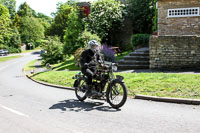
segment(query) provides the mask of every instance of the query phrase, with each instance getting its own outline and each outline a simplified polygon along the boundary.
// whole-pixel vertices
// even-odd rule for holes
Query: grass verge
[[[19,55],[18,56],[14,56],[4,57],[0,58],[0,62],[8,61],[9,60],[21,57],[23,56]]]
[[[74,58],[72,55],[70,58],[63,62],[56,64],[55,64],[51,67],[55,68],[53,69],[57,71],[66,70],[80,70],[80,67],[76,67],[75,64]]]
[[[128,89],[128,92],[129,96],[133,96],[136,94],[140,94],[153,96],[168,97],[183,98],[200,99],[200,84],[199,86],[200,79],[200,75],[190,74],[176,74],[156,73],[115,73],[125,77],[125,82]],[[79,72],[65,71],[50,71],[34,75],[32,78],[33,78],[40,81],[47,82],[52,84],[61,85],[65,86],[70,87],[73,85],[73,81],[72,76]]]
[[[24,66],[24,70],[27,71],[35,70],[36,68],[35,64],[38,60],[37,59],[32,61],[31,61],[27,64]]]

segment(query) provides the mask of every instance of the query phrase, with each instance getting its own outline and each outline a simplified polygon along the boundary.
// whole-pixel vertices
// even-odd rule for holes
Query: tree
[[[35,11],[25,2],[19,6],[19,9],[17,13],[20,17],[27,17],[25,16],[32,17],[36,17],[37,16]]]
[[[88,30],[98,35],[104,41],[111,42],[111,35],[121,26],[123,21],[124,21],[124,17],[125,11],[123,10],[125,6],[118,1],[112,0],[100,0],[96,2],[94,2],[91,6],[91,12],[89,16],[89,22],[87,26]]]
[[[12,36],[11,34],[10,40],[8,44],[9,47],[13,48],[20,49],[21,40],[20,35],[16,27],[13,27],[12,32]]]
[[[18,14],[16,14],[13,21],[12,26],[17,28],[19,31],[20,25],[20,18]]]
[[[129,3],[128,9],[130,17],[133,23],[134,31],[132,32],[137,33],[145,33],[149,34],[152,33],[153,20],[154,14],[154,6],[156,2],[155,0],[130,0]]]
[[[8,8],[10,15],[12,19],[14,18],[15,14],[16,10],[15,12],[16,6],[16,0],[0,0],[1,3]]]
[[[60,37],[62,42],[63,42],[63,38],[65,34],[65,30],[67,26],[68,16],[71,12],[73,8],[71,5],[65,4],[59,4],[57,8],[58,11],[54,14],[55,16],[55,18],[49,30],[48,36],[49,35],[53,36],[56,35]]]
[[[51,17],[47,16],[42,13],[38,13],[37,16],[38,19],[41,24],[43,25],[45,33],[45,36],[47,36],[48,31],[51,26],[53,19]]]
[[[64,57],[63,50],[63,45],[60,41],[58,37],[54,36],[55,37],[48,37],[48,40],[45,41],[42,46],[43,50],[46,51],[46,52],[42,54],[43,63],[45,64],[48,63],[52,64],[55,63],[63,61],[65,56]]]
[[[21,35],[21,38],[22,42],[27,43],[34,42],[32,43],[36,42],[36,41],[44,38],[44,28],[36,18],[32,17],[31,17],[25,16],[27,17],[22,17],[20,20],[20,27],[19,31]]]
[[[80,44],[78,43],[78,39],[83,30],[83,26],[81,22],[81,18],[79,17],[80,11],[81,10],[79,10],[75,8],[74,8],[69,15],[69,19],[68,17],[66,32],[64,38],[64,53],[68,54],[71,55],[69,54],[74,54],[75,50],[80,47]]]
[[[10,34],[11,36],[10,30],[11,30],[9,26],[11,22],[10,18],[9,11],[6,7],[1,4],[0,5],[0,47],[2,48],[6,45],[7,45],[10,39]]]

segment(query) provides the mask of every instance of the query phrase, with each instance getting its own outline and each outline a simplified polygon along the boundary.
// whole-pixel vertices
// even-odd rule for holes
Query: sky
[[[68,1],[66,0],[16,0],[16,6],[18,11],[18,9],[19,5],[23,4],[26,1],[29,6],[37,12],[39,12],[49,16],[52,16],[50,15],[52,12],[56,12],[56,5],[58,2],[62,2],[64,3]],[[81,1],[94,1],[92,0],[78,0]]]

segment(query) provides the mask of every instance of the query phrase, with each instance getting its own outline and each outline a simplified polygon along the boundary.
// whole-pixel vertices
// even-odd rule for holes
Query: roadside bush
[[[1,48],[3,49],[7,49],[9,52],[10,53],[21,53],[21,48],[17,48],[5,46]]]
[[[98,35],[94,34],[93,34],[90,32],[86,30],[83,32],[81,32],[83,33],[79,36],[78,41],[81,46],[87,48],[88,46],[88,42],[91,40],[96,40],[100,45],[101,40]]]
[[[103,41],[108,43],[111,42],[111,37],[114,33],[118,32],[118,29],[121,28],[122,25],[125,18],[124,16],[125,14],[124,6],[121,2],[114,0],[99,0],[97,1],[92,3],[91,8],[91,14],[90,12],[88,19],[89,17],[88,25],[86,25],[89,31],[98,35]]]
[[[110,49],[112,48],[107,45],[102,45],[100,49],[102,54],[104,55],[104,60],[107,61],[112,62],[116,62],[115,53],[112,49]]]
[[[82,53],[85,49],[86,48],[78,48],[75,52],[74,54],[75,66],[80,67],[81,67],[80,62],[80,57]]]
[[[63,54],[63,45],[60,41],[58,37],[48,37],[48,40],[47,41],[43,43],[42,48],[44,51],[43,55],[42,53],[43,62],[44,64],[48,63],[52,64],[57,63],[63,61],[65,56]]]
[[[69,13],[69,18],[68,18],[66,30],[64,38],[64,53],[68,55],[73,55],[76,50],[76,49],[81,47],[79,43],[78,42],[78,38],[81,34],[83,31],[83,27],[81,18],[79,17],[80,13],[80,10],[75,8],[76,9],[72,9],[70,15]]]
[[[149,39],[150,35],[148,34],[134,34],[136,35],[132,35],[131,38],[131,43],[134,48],[137,47],[135,48],[140,47],[144,47],[148,46],[149,42]]]
[[[10,47],[8,49],[9,53],[21,53],[21,49],[20,48],[16,48]]]

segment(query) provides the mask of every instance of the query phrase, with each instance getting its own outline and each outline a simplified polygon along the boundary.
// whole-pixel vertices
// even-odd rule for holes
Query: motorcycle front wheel
[[[106,97],[108,102],[113,108],[117,109],[123,106],[125,103],[127,99],[127,88],[123,82],[119,80],[115,80],[117,81],[114,81],[108,89],[107,92]]]
[[[80,101],[84,101],[87,97],[86,98],[86,93],[87,87],[86,89],[87,85],[86,80],[85,78],[80,78],[76,85],[75,86],[75,92],[76,96]]]

